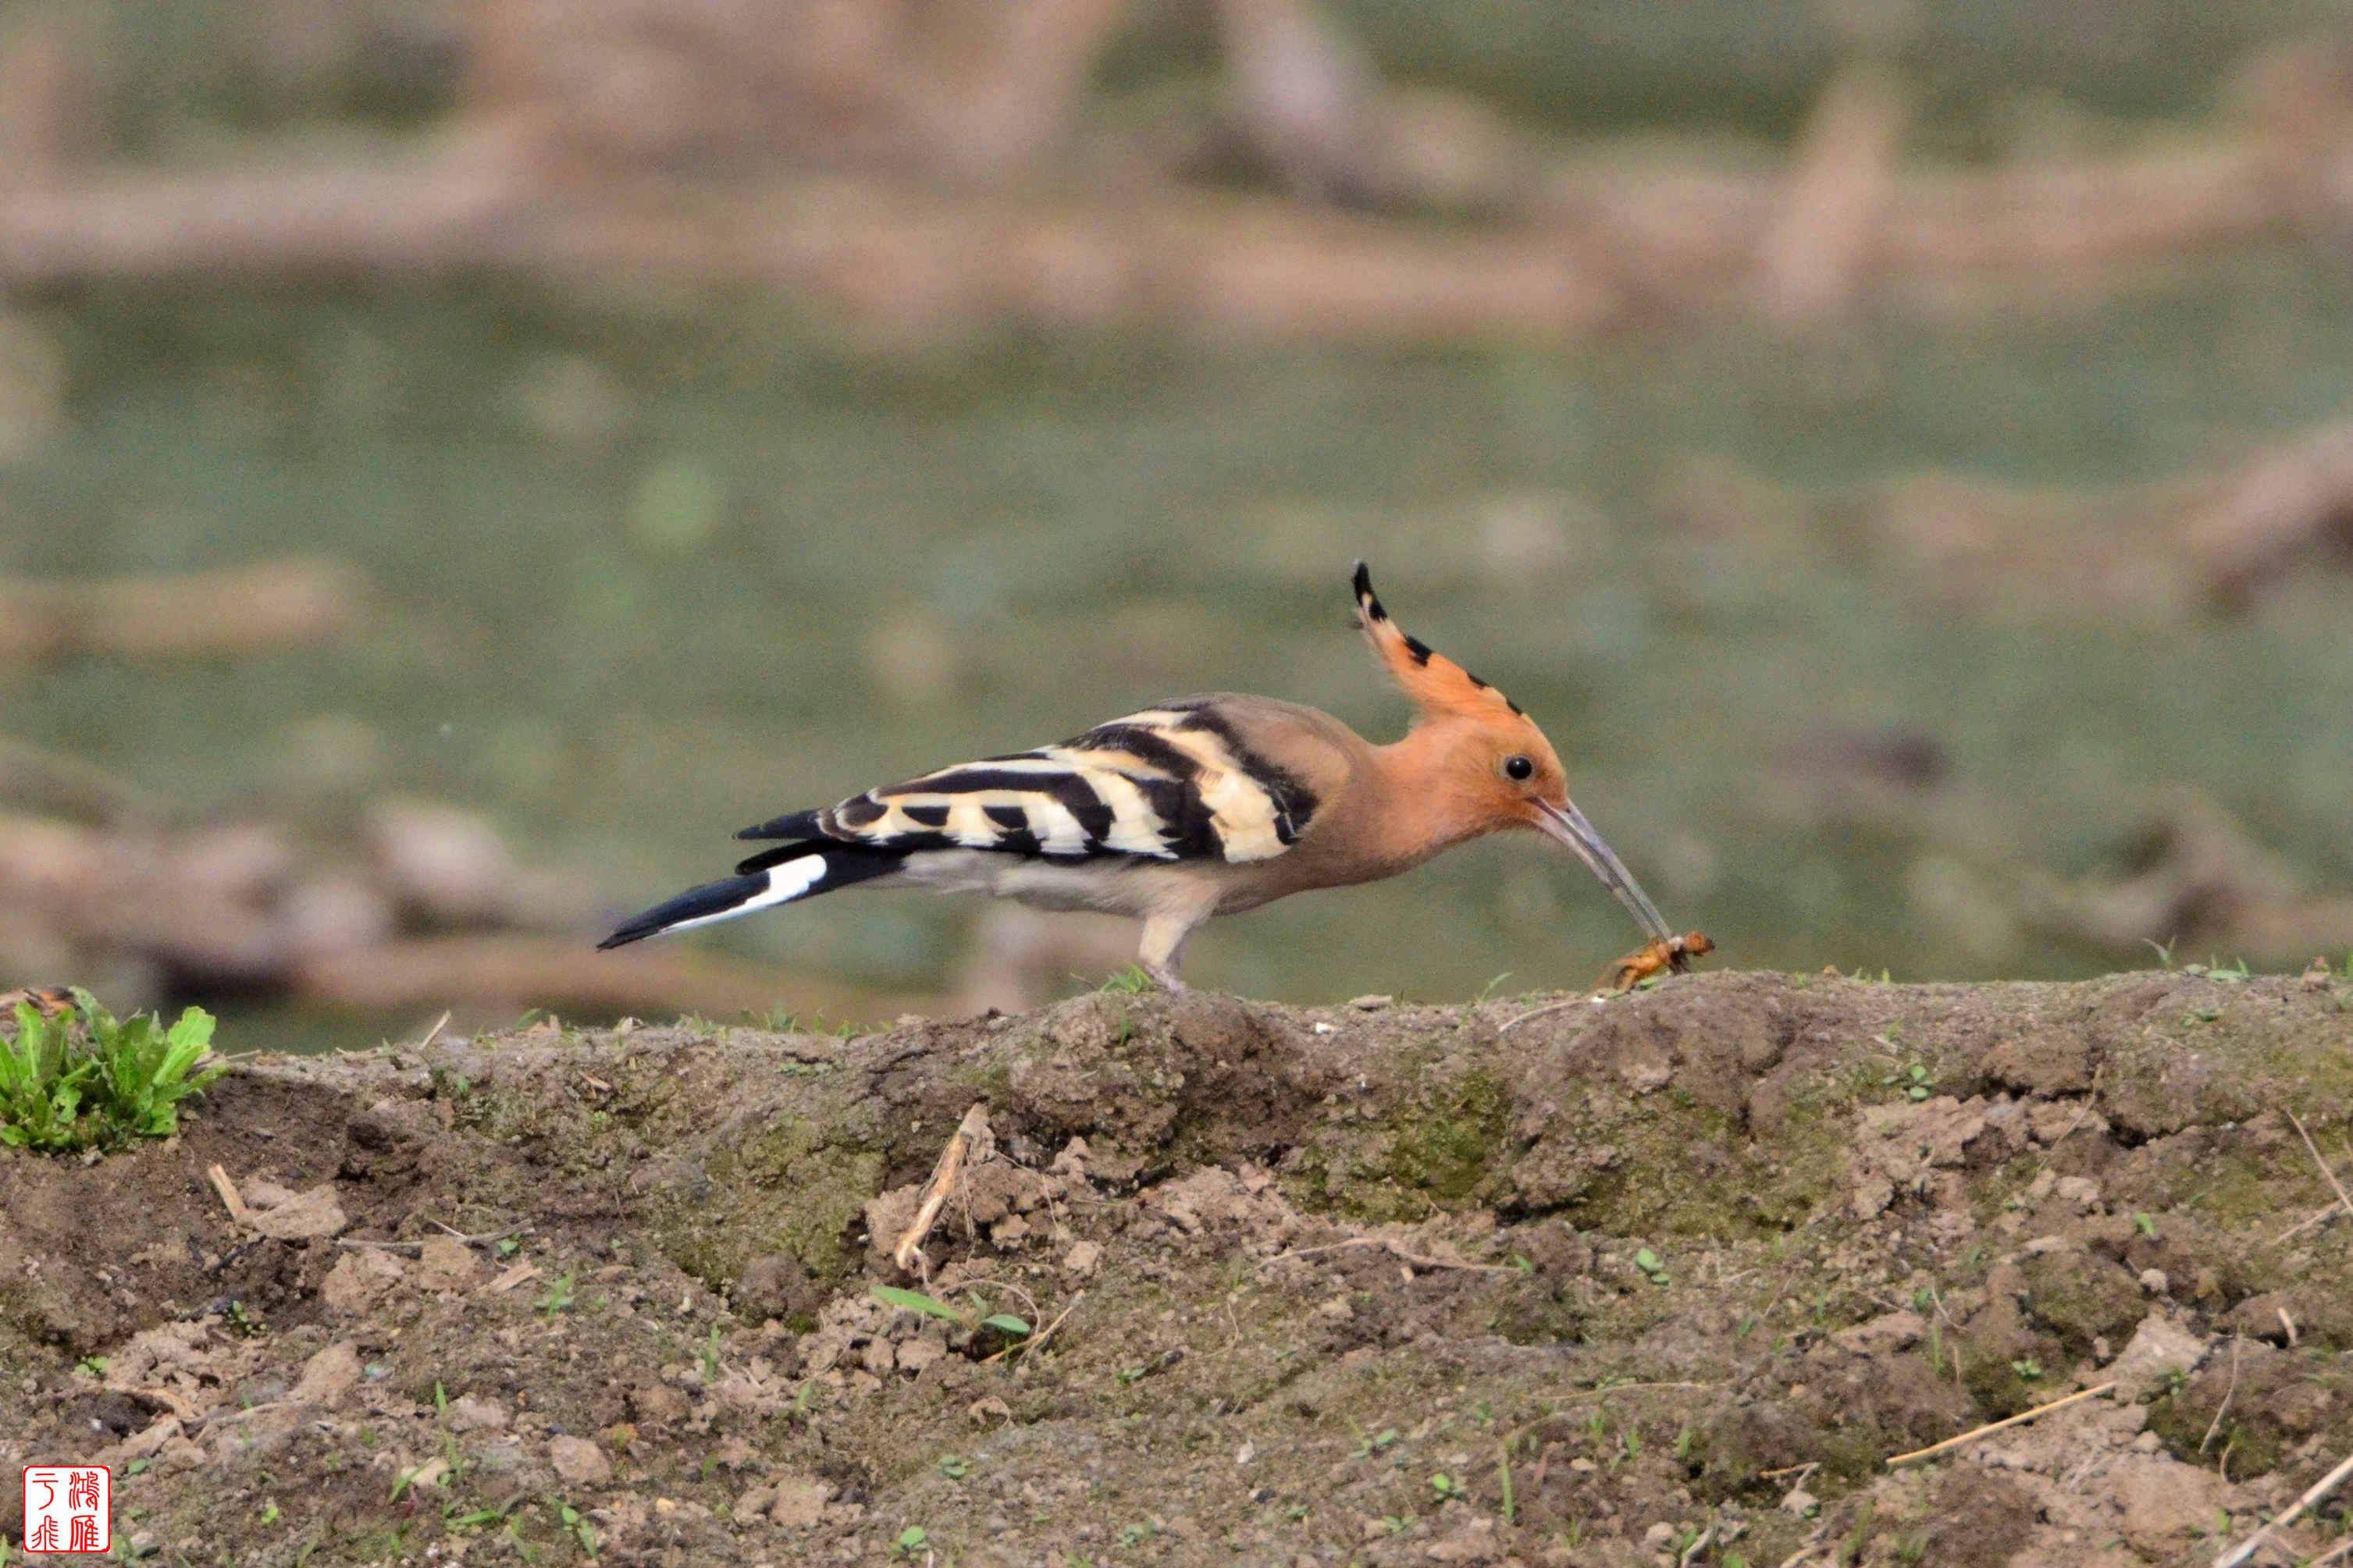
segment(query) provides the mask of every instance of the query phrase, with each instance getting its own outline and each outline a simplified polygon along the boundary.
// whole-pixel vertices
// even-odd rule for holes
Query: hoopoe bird
[[[1050,910],[1096,910],[1141,921],[1139,966],[1161,987],[1182,991],[1177,964],[1187,939],[1211,916],[1245,911],[1296,892],[1372,882],[1408,870],[1454,846],[1505,829],[1534,829],[1567,847],[1609,889],[1657,943],[1675,937],[1639,884],[1569,798],[1561,763],[1541,730],[1498,690],[1398,628],[1383,607],[1360,561],[1352,579],[1358,623],[1383,668],[1419,710],[1404,738],[1387,745],[1370,743],[1336,719],[1309,707],[1254,695],[1211,693],[1160,703],[1058,744],[961,764],[743,829],[739,839],[778,842],[740,862],[733,877],[695,887],[628,921],[599,944],[602,949],[702,926],[860,884],[987,892]]]

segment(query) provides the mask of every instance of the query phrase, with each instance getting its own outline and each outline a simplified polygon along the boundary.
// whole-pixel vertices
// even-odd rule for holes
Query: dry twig
[[[2353,1454],[2348,1456],[2306,1491],[2290,1509],[2258,1530],[2245,1541],[2216,1559],[2212,1568],[2236,1568],[2249,1560],[2268,1536],[2291,1523],[2315,1504],[2324,1500],[2353,1472]]]
[[[1599,1000],[1599,996],[1578,995],[1563,1001],[1536,1007],[1514,1018],[1500,1026],[1497,1032],[1499,1036],[1518,1026],[1533,1019]]]
[[[240,1226],[251,1224],[251,1212],[224,1166],[216,1163],[208,1167],[206,1174],[233,1221]]]
[[[1356,1247],[1379,1247],[1409,1265],[1427,1269],[1451,1269],[1511,1274],[1518,1271],[1509,1266],[1486,1264],[1422,1256],[1408,1250],[1396,1238],[1380,1237],[1361,1237],[1308,1247],[1293,1249],[1262,1260],[1261,1268],[1316,1254]]]
[[[920,1249],[957,1184],[962,1170],[969,1158],[975,1163],[987,1158],[994,1146],[987,1115],[987,1102],[974,1102],[949,1138],[934,1169],[914,1218],[893,1249],[893,1261],[902,1272],[911,1271],[922,1257]]]
[[[504,1293],[539,1276],[540,1272],[535,1264],[522,1260],[512,1266],[504,1272],[478,1290],[477,1294]]]
[[[2100,1078],[2105,1067],[2105,1062],[2095,1065],[2091,1084],[2083,1105],[2065,1129],[2050,1145],[2054,1148],[2077,1130],[2095,1107]]]
[[[438,1220],[430,1220],[437,1228],[471,1247],[488,1247],[510,1237],[519,1237],[532,1234],[533,1227],[528,1226],[512,1225],[489,1232],[469,1235]]]
[[[2224,1397],[2219,1405],[2202,1438],[2198,1450],[2202,1457],[2217,1432],[2233,1397],[2239,1372],[2240,1354],[2242,1338],[2235,1333],[2232,1338],[2232,1351],[2230,1374]]]
[[[2110,1391],[2118,1386],[2114,1379],[1999,1421],[1978,1427],[1924,1448],[1890,1458],[1885,1463],[1892,1468],[1916,1461],[1946,1451],[1985,1435],[2031,1421],[2058,1409]]]
[[[2349,1536],[2321,1556],[2312,1560],[2306,1568],[2326,1568],[2329,1564],[2338,1563],[2353,1552],[2353,1536]]]
[[[1024,1365],[1039,1350],[1071,1315],[1084,1298],[1086,1291],[1081,1289],[1071,1299],[1061,1313],[1033,1338],[1020,1343],[1018,1347],[1023,1352]]]
[[[2274,1245],[2284,1243],[2305,1230],[2326,1222],[2341,1212],[2349,1212],[2343,1204],[2332,1201],[2327,1206],[2315,1213],[2274,1238]]]
[[[2321,1154],[2305,1126],[2291,1110],[2286,1113],[2339,1203],[2349,1215],[2353,1215],[2353,1196],[2348,1196],[2346,1189]]]
[[[423,1242],[382,1239],[335,1237],[335,1245],[346,1248],[384,1250],[412,1258],[421,1256]],[[508,1237],[518,1237],[530,1234],[532,1227],[512,1226],[480,1235],[467,1235],[437,1220],[428,1222],[447,1234],[470,1247],[488,1247]]]

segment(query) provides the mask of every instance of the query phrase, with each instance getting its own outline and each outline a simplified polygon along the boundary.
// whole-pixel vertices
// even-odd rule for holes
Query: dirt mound
[[[2353,1091],[2353,983],[2163,973],[2073,985],[1903,986],[1751,973],[1691,976],[1601,1004],[1275,1008],[1210,996],[1092,995],[1041,1012],[842,1039],[720,1027],[531,1032],[328,1060],[253,1059],[221,1081],[174,1142],[91,1163],[0,1156],[0,1369],[19,1394],[0,1410],[0,1461],[114,1464],[118,1537],[163,1563],[435,1561],[847,1563],[1784,1563],[2103,1564],[2186,1563],[2278,1510],[2353,1447],[2353,1235],[2297,1125],[2342,1165]],[[953,1321],[881,1300],[892,1244],[946,1136],[982,1100],[997,1141],[930,1241],[928,1290]],[[2109,1391],[1902,1468],[1887,1458],[2102,1384]],[[2335,1500],[2284,1535],[2310,1553],[2346,1524]],[[1041,1343],[979,1320],[1011,1314]]]

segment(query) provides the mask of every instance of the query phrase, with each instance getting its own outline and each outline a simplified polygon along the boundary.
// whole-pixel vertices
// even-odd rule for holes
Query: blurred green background
[[[1730,967],[1888,969],[1897,979],[2084,974],[2133,960],[2036,931],[2004,903],[2006,867],[2081,877],[2119,863],[2159,789],[2197,785],[2316,889],[2353,886],[2353,618],[2342,570],[2303,571],[2247,604],[2117,609],[2017,585],[1957,595],[1855,518],[1870,485],[1930,469],[2031,489],[2096,491],[2223,467],[2353,407],[2353,291],[2343,244],[2328,237],[2192,258],[2091,304],[1938,311],[1870,302],[1799,331],[1736,309],[1672,312],[1571,342],[1339,342],[987,322],[888,341],[780,290],[476,268],[362,279],[77,278],[15,288],[0,310],[56,370],[56,415],[0,468],[0,574],[36,580],[184,571],[292,554],[348,562],[369,585],[364,629],[336,647],[168,661],[96,654],[0,665],[0,731],[131,778],[195,821],[311,813],[339,790],[422,795],[484,808],[531,861],[586,869],[613,916],[725,869],[737,826],[959,759],[1044,742],[1178,692],[1244,689],[1324,706],[1379,740],[1407,717],[1350,630],[1347,563],[1364,555],[1401,624],[1513,694],[1556,742],[1577,799],[1678,925],[1706,929]],[[1357,0],[1332,11],[1388,79],[1479,95],[1588,155],[1667,132],[1738,163],[1781,158],[1847,47],[1836,16],[1803,5],[1473,4],[1442,8]],[[1894,51],[1915,94],[1906,156],[1970,163],[2058,142],[2089,152],[2212,112],[2232,68],[2263,44],[2346,22],[2343,5],[1924,5]],[[1534,837],[1472,846],[1393,883],[1296,899],[1207,929],[1187,963],[1195,983],[1277,999],[1586,985],[1637,933],[1588,875]],[[462,70],[459,19],[425,7],[366,7],[395,43],[280,81],[255,70],[252,5],[121,4],[101,58],[114,156],[173,161],[252,138],[429,132]],[[895,893],[826,900],[690,939],[898,994],[945,988],[971,943],[974,903]],[[1216,77],[1215,28],[1180,6],[1143,7],[1100,65],[1104,116]],[[347,1042],[404,1021],[317,1016],[229,995],[227,1041]],[[1726,530],[1694,521],[1693,494],[1729,474],[1785,497]]]

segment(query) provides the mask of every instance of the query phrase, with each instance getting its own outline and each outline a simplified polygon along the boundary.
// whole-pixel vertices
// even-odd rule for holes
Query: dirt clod
[[[612,1471],[611,1462],[602,1448],[591,1440],[571,1436],[558,1436],[548,1440],[548,1459],[559,1479],[575,1485],[601,1484],[610,1479]]]

